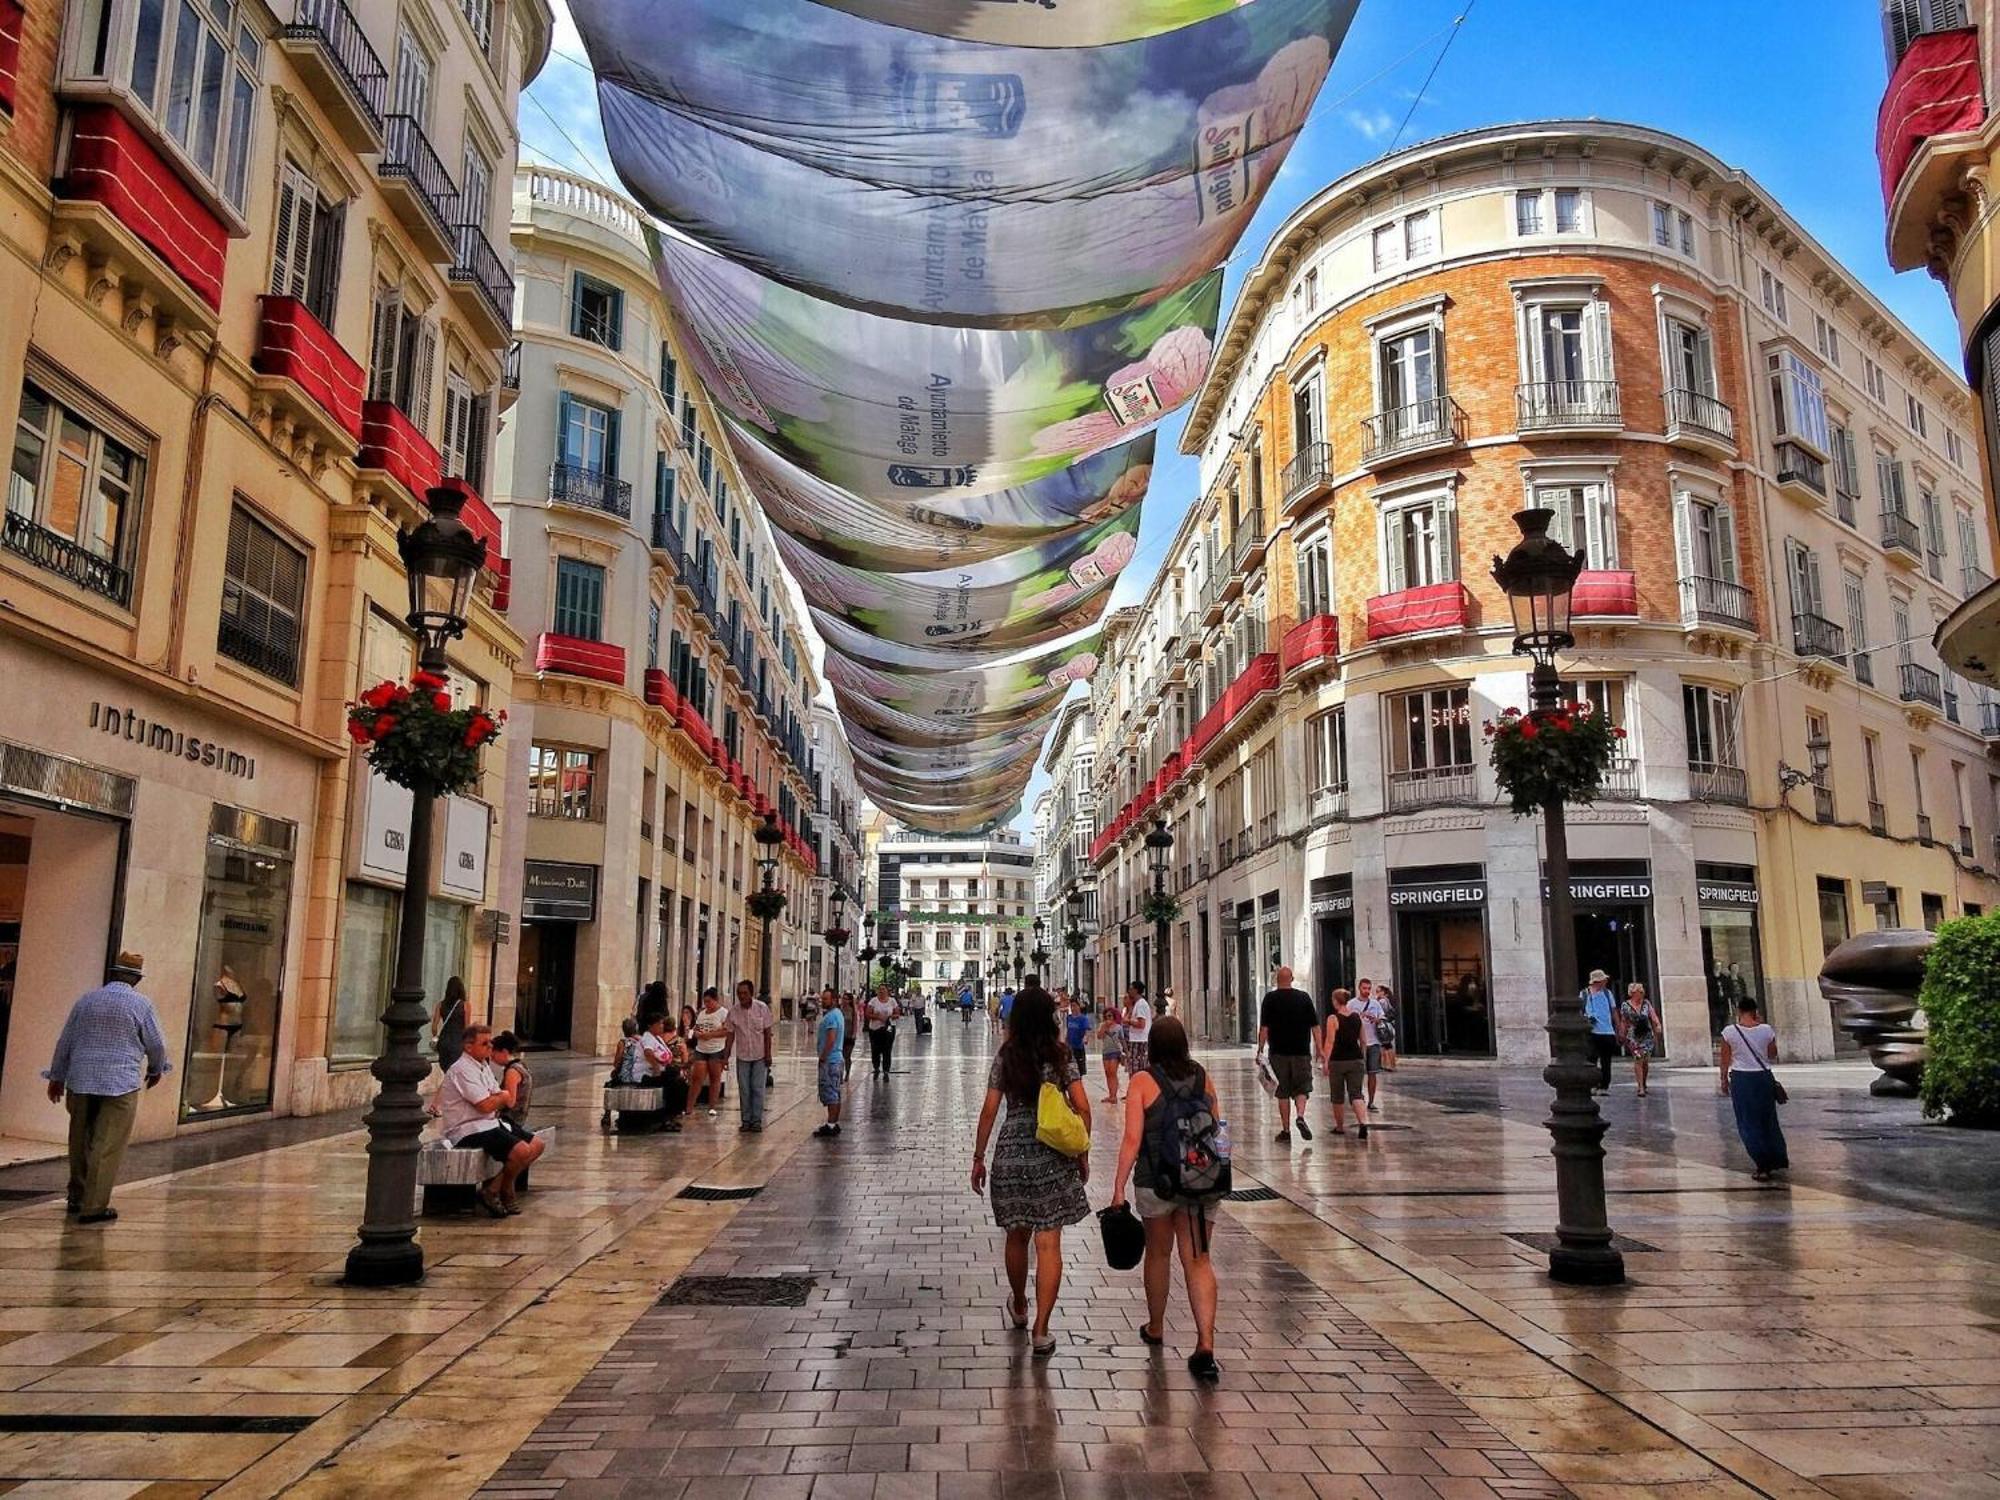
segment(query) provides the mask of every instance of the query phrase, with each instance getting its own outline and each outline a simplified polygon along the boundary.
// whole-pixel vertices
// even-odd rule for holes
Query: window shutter
[[[384,287],[378,289],[374,306],[368,398],[372,401],[394,401],[397,383],[400,325],[402,302],[400,290]]]
[[[1791,612],[1795,615],[1813,612],[1809,596],[1807,576],[1810,553],[1797,539],[1786,539],[1788,589]]]
[[[344,204],[330,204],[320,200],[315,206],[309,271],[305,294],[306,301],[316,317],[330,330],[336,314],[339,281],[343,259],[346,208]]]
[[[1391,593],[1400,592],[1409,586],[1406,565],[1406,541],[1407,529],[1413,522],[1408,512],[1396,511],[1385,514],[1381,526],[1382,546],[1385,562],[1385,591]]]
[[[287,160],[280,180],[274,240],[272,290],[275,295],[303,299],[307,296],[315,235],[316,189],[309,178],[294,164]]]
[[[615,479],[619,472],[619,451],[620,413],[615,410],[607,412],[606,431],[606,446],[604,468],[604,474],[607,479]]]
[[[1586,355],[1590,379],[1602,381],[1614,379],[1614,366],[1609,307],[1607,301],[1598,297],[1587,304],[1585,310]]]
[[[483,495],[486,487],[485,467],[487,459],[488,435],[491,419],[491,396],[485,392],[470,397],[467,406],[465,444],[466,456],[463,476],[472,488]]]
[[[1717,559],[1723,581],[1737,582],[1737,559],[1733,507],[1725,503],[1718,503],[1715,508],[1716,542]]]
[[[434,372],[437,348],[437,333],[434,325],[426,322],[419,325],[408,414],[420,432],[427,434],[431,431]]]
[[[556,442],[556,462],[565,466],[575,466],[579,460],[571,445],[573,400],[567,393],[560,393],[558,399],[558,430]]]
[[[1458,565],[1455,505],[1449,497],[1441,497],[1436,503],[1434,511],[1435,523],[1433,529],[1435,552],[1434,582],[1455,581],[1458,577]]]

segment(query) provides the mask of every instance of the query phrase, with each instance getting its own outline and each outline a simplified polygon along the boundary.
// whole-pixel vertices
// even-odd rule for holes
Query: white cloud
[[[1390,137],[1395,128],[1395,120],[1386,110],[1348,108],[1341,113],[1349,127],[1371,144]]]

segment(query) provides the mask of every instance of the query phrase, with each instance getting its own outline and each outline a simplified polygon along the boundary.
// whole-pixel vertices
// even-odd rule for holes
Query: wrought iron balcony
[[[0,531],[0,546],[37,566],[124,608],[130,603],[132,578],[128,569],[85,549],[72,539],[44,527],[10,509],[4,513],[4,531]]]
[[[1921,530],[1914,520],[1902,512],[1886,508],[1881,514],[1881,544],[1884,550],[1893,554],[1899,552],[1914,560],[1920,560],[1923,552]]]
[[[1606,769],[1600,787],[1600,800],[1632,801],[1640,798],[1640,773],[1638,759],[1632,756],[1614,756]]]
[[[1706,761],[1690,760],[1689,765],[1691,797],[1696,801],[1734,805],[1748,805],[1747,773],[1741,767]]]
[[[1825,617],[1814,613],[1795,613],[1792,618],[1796,654],[1802,657],[1818,657],[1840,660],[1845,656],[1845,630]]]
[[[551,470],[550,493],[552,500],[578,507],[592,509],[624,519],[630,519],[630,483],[596,469],[557,462]]]
[[[665,553],[668,561],[678,566],[682,563],[684,556],[684,544],[669,515],[656,512],[651,519],[651,546],[653,550]]]
[[[456,256],[446,278],[455,287],[467,290],[473,311],[489,320],[487,331],[497,345],[511,332],[514,289],[514,278],[479,226],[461,223],[456,232],[457,242]]]
[[[1328,492],[1331,486],[1333,462],[1331,445],[1322,441],[1304,445],[1286,465],[1280,476],[1285,506],[1288,511],[1311,501]]]
[[[1262,517],[1254,514],[1247,514],[1238,520],[1232,540],[1232,555],[1234,572],[1241,575],[1263,559],[1267,539],[1264,533]]]
[[[454,256],[456,248],[455,223],[460,195],[444,165],[413,116],[398,114],[385,117],[384,145],[377,164],[378,173],[406,228],[424,245],[433,260],[441,263]]]
[[[1712,396],[1686,388],[1674,387],[1664,393],[1668,440],[1735,452],[1735,428],[1733,412],[1729,406]]]
[[[1442,805],[1462,805],[1476,801],[1476,769],[1470,764],[1389,772],[1388,806],[1391,812],[1401,812]]]
[[[1966,598],[1972,598],[1993,583],[1993,576],[1971,563],[1961,565],[1960,573],[1961,595]]]
[[[1623,427],[1621,391],[1616,380],[1571,380],[1522,383],[1517,388],[1517,423],[1522,432],[1580,428],[1615,429]]]
[[[278,29],[277,46],[294,60],[302,81],[324,109],[345,143],[359,153],[381,149],[388,95],[388,72],[344,0],[296,0],[293,22]]]
[[[1826,463],[1791,439],[1778,441],[1775,448],[1775,478],[1779,487],[1810,503],[1822,503],[1827,495]]]
[[[1754,628],[1754,617],[1750,591],[1739,583],[1696,575],[1680,579],[1683,620],[1686,625],[1719,625],[1746,630]]]
[[[1310,821],[1315,825],[1345,819],[1348,814],[1349,798],[1348,787],[1344,782],[1314,789],[1310,795]]]
[[[2000,739],[2000,700],[1988,699],[1980,703],[1980,727],[1982,735],[1989,739]]]
[[[1362,420],[1364,464],[1374,465],[1405,455],[1464,443],[1466,420],[1462,409],[1448,396],[1442,395],[1412,404],[1382,411]]]
[[[1902,701],[1920,703],[1941,709],[1943,705],[1942,681],[1939,672],[1915,662],[1903,662],[1899,664],[1900,694]]]

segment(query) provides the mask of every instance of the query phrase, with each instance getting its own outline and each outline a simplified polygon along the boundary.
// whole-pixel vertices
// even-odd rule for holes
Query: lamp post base
[[[420,1244],[410,1240],[397,1240],[378,1244],[363,1242],[351,1248],[346,1260],[343,1282],[350,1286],[377,1287],[412,1285],[423,1280],[425,1273],[424,1255]]]
[[[1626,1278],[1622,1254],[1608,1244],[1598,1250],[1575,1246],[1560,1246],[1550,1252],[1549,1273],[1551,1279],[1561,1284],[1587,1286],[1605,1286],[1622,1284]]]

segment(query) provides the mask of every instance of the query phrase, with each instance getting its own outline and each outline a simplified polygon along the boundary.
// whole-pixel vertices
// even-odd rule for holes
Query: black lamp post
[[[1591,1090],[1598,1074],[1589,1057],[1590,1025],[1577,1000],[1575,937],[1564,800],[1559,795],[1544,802],[1548,937],[1548,1028],[1552,1059],[1543,1076],[1555,1093],[1548,1124],[1556,1168],[1558,1200],[1557,1246],[1549,1253],[1550,1277],[1570,1284],[1609,1285],[1624,1281],[1622,1255],[1613,1245],[1606,1204],[1602,1138],[1607,1128]],[[1572,590],[1585,561],[1547,534],[1554,512],[1532,508],[1514,516],[1523,538],[1505,559],[1494,559],[1493,577],[1508,597],[1516,632],[1514,651],[1532,657],[1531,714],[1555,713],[1562,706],[1563,687],[1554,658],[1575,643],[1570,627]]]
[[[1035,946],[1030,955],[1034,971],[1039,981],[1046,967],[1049,954],[1045,942],[1045,921],[1039,915],[1034,922]]]
[[[775,811],[766,811],[753,836],[761,851],[757,861],[761,874],[761,929],[759,995],[768,1006],[771,1001],[771,973],[773,958],[773,944],[778,915],[775,875],[779,863],[777,848],[783,839]]]
[[[1013,956],[1013,965],[1016,989],[1020,988],[1024,976],[1026,963],[1023,934],[1016,928],[1012,936]]]
[[[832,897],[832,922],[822,935],[833,952],[833,988],[837,996],[841,991],[840,983],[842,951],[852,935],[844,926],[843,917],[844,893],[837,886]]]
[[[873,983],[874,962],[879,953],[875,945],[876,927],[875,915],[871,912],[864,917],[865,942],[857,956],[863,970],[860,985],[864,998],[871,992]]]
[[[1164,817],[1156,817],[1152,828],[1145,837],[1153,880],[1155,961],[1154,966],[1154,1003],[1156,1007],[1163,1004],[1169,980],[1168,937],[1169,923],[1164,914],[1168,897],[1166,883],[1170,850],[1175,840]]]
[[[1072,960],[1072,975],[1074,992],[1080,995],[1084,992],[1081,983],[1081,967],[1083,942],[1078,940],[1082,934],[1081,916],[1083,897],[1080,887],[1072,887],[1065,901],[1065,914],[1067,925],[1065,944],[1070,949]]]
[[[411,787],[412,802],[394,984],[383,1016],[383,1048],[370,1068],[380,1087],[364,1122],[369,1136],[364,1218],[346,1261],[345,1280],[355,1286],[409,1285],[423,1278],[424,1259],[415,1224],[417,1161],[426,1114],[418,1086],[430,1072],[418,1040],[429,1019],[424,1002],[423,971],[436,787],[421,783]],[[410,607],[405,621],[420,639],[418,669],[442,676],[448,671],[447,644],[464,635],[473,587],[488,547],[459,518],[464,496],[457,489],[435,488],[427,494],[430,518],[398,536],[398,545],[407,575]]]

